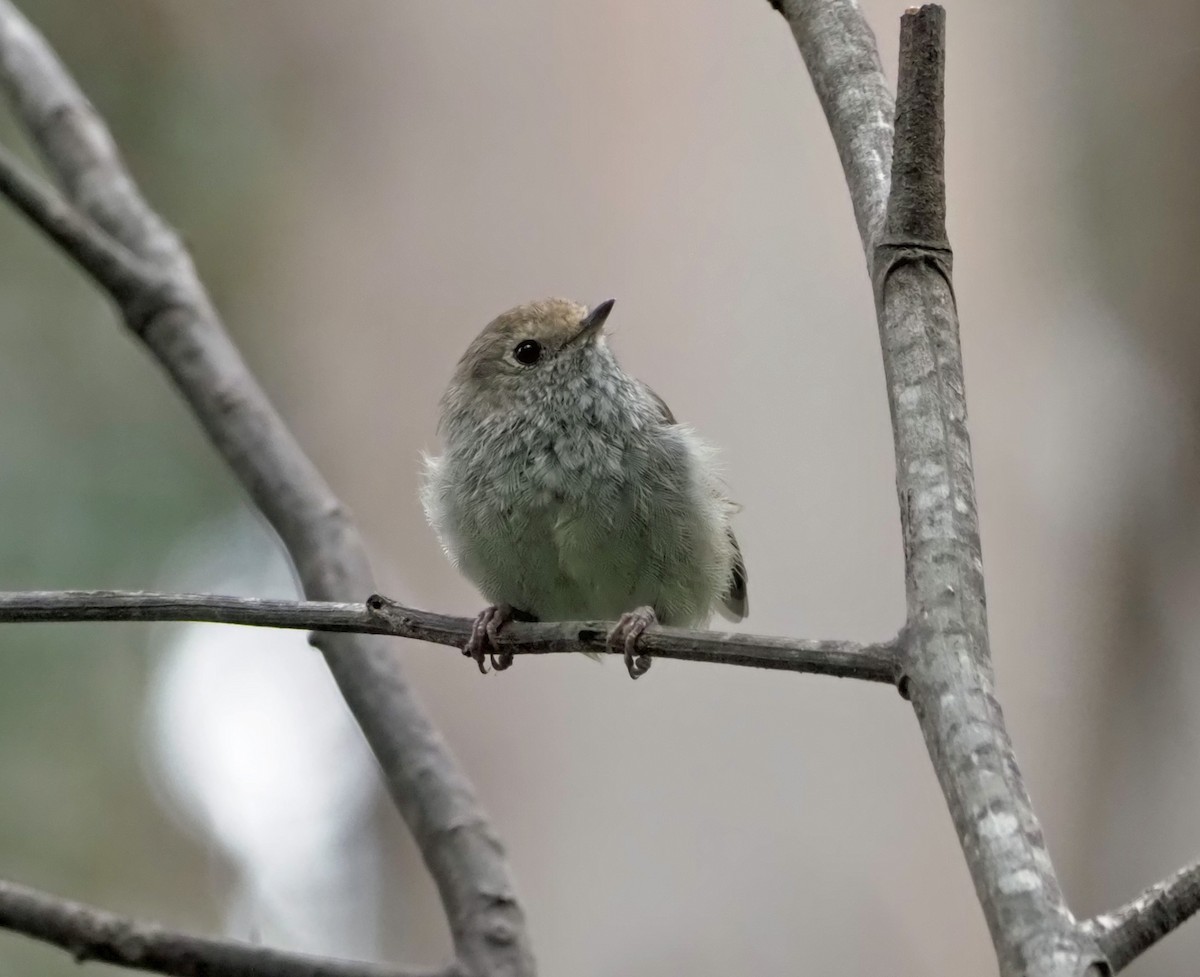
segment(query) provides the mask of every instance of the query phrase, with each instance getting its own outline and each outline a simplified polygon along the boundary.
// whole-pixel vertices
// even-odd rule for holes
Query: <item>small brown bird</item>
[[[748,609],[746,569],[729,521],[737,507],[725,497],[715,469],[712,449],[676,420],[667,406],[648,386],[623,371],[605,342],[604,326],[615,302],[608,300],[591,309],[563,299],[548,299],[516,307],[493,320],[466,350],[442,399],[439,425],[445,453],[427,460],[422,497],[426,512],[450,559],[494,603],[478,616],[465,650],[485,672],[485,652],[497,670],[509,667],[513,656],[496,653],[497,632],[508,620],[618,620],[609,637],[609,646],[622,651],[631,678],[648,670],[651,661],[637,645],[649,625],[703,626],[714,608],[734,622],[743,619]]]

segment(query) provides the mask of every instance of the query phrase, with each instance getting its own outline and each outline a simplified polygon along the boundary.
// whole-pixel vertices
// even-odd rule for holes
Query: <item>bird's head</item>
[[[465,352],[458,365],[446,396],[447,407],[469,407],[490,411],[503,410],[531,400],[593,372],[616,367],[604,343],[604,326],[615,300],[607,300],[590,309],[568,300],[551,298],[523,304],[503,313],[486,326]]]

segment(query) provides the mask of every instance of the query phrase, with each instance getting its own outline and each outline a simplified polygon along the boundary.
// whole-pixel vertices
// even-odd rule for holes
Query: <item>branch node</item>
[[[895,271],[906,265],[928,265],[942,278],[956,309],[956,297],[952,279],[953,253],[947,242],[908,241],[886,238],[876,246],[872,266],[873,286],[877,303],[882,305],[884,288]]]

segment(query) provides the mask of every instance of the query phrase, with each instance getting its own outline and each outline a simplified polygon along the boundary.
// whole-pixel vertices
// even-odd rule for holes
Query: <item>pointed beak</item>
[[[567,345],[573,345],[580,342],[592,343],[601,333],[604,325],[615,303],[613,298],[597,304],[584,318],[581,323],[578,332],[568,341]]]

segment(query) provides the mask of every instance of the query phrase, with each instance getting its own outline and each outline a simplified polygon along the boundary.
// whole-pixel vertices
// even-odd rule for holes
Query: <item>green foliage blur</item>
[[[123,330],[108,302],[82,274],[22,218],[0,205],[0,508],[0,586],[5,589],[150,588],[170,585],[158,575],[164,556],[186,531],[246,502],[152,359]],[[170,921],[181,913],[210,922],[218,910],[215,883],[223,869],[176,828],[150,794],[139,743],[143,689],[151,654],[149,628],[133,626],[16,626],[4,627],[0,714],[0,875],[71,897]],[[279,154],[262,105],[252,103],[234,79],[201,62],[172,35],[166,5],[133,0],[94,5],[62,0],[29,0],[20,6],[51,42],[112,127],[130,168],[152,203],[187,239],[219,304],[236,310],[239,296],[250,290]],[[77,972],[69,957],[12,935],[0,933],[0,972],[34,976]],[[13,119],[4,115],[0,140],[34,160]],[[249,325],[230,318],[238,342],[254,345]]]

